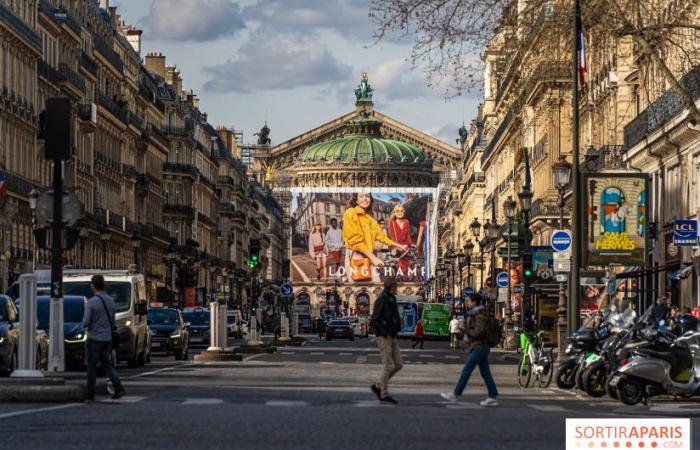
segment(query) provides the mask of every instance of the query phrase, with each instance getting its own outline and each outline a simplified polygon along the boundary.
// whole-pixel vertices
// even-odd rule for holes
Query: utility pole
[[[580,0],[574,0],[573,13],[572,67],[572,197],[573,201],[572,210],[572,241],[573,245],[572,254],[568,315],[569,319],[568,330],[572,331],[578,329],[580,320],[580,276],[582,249],[582,244],[585,240],[585,236],[582,236],[581,197],[582,190],[581,181],[579,150],[579,94],[578,96],[580,62],[579,57],[579,37],[581,33],[580,8]],[[580,44],[583,45],[582,38]]]

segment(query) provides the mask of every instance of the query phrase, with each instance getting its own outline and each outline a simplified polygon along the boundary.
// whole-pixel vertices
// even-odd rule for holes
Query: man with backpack
[[[94,294],[88,301],[86,305],[82,322],[83,327],[88,330],[87,351],[87,378],[86,401],[95,401],[96,368],[98,360],[111,380],[115,391],[111,398],[118,399],[124,395],[125,391],[113,366],[111,357],[113,345],[119,343],[113,341],[116,332],[115,321],[116,308],[112,298],[104,292],[104,276],[95,274],[91,279],[91,288]]]
[[[491,372],[488,358],[490,353],[490,346],[496,345],[492,342],[497,340],[497,334],[495,318],[490,318],[488,312],[483,303],[482,297],[477,293],[469,297],[467,304],[468,308],[465,326],[465,333],[468,339],[468,347],[469,353],[458,382],[453,391],[440,394],[444,399],[454,402],[463,392],[474,369],[478,366],[488,390],[488,397],[479,404],[483,406],[498,406],[497,400],[498,392]]]

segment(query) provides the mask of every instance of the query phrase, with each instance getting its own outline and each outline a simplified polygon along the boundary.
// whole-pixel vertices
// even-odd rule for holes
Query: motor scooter
[[[627,405],[634,405],[642,401],[646,402],[650,397],[665,394],[691,396],[700,394],[700,331],[690,331],[671,343],[669,351],[659,351],[655,349],[643,348],[637,349],[632,352],[632,357],[628,363],[618,368],[610,380],[610,386],[616,389],[618,398]],[[649,331],[649,333],[659,333],[661,339],[671,339],[671,334],[662,329],[658,331]]]

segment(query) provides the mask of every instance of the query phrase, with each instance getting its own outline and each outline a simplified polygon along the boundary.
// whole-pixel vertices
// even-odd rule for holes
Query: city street
[[[248,355],[243,362],[219,363],[175,362],[170,358],[155,357],[153,364],[141,369],[119,368],[128,394],[118,402],[103,398],[92,404],[0,404],[5,448],[99,449],[118,448],[291,448],[318,449],[371,448],[394,449],[460,448],[517,449],[559,449],[564,447],[564,419],[594,417],[606,418],[671,416],[691,417],[696,426],[700,421],[700,402],[671,403],[660,400],[651,406],[627,407],[609,400],[596,400],[554,388],[522,390],[517,386],[512,354],[492,353],[492,368],[500,390],[500,405],[496,408],[483,408],[477,403],[485,397],[485,389],[477,373],[459,403],[447,403],[438,394],[450,389],[459,374],[464,354],[452,352],[446,342],[427,342],[425,350],[411,350],[409,340],[401,341],[405,366],[392,383],[391,392],[400,403],[396,406],[379,404],[368,388],[380,370],[378,350],[370,340],[320,342],[312,337],[304,347],[282,348],[275,355]],[[695,441],[700,443],[700,427],[695,426]]]

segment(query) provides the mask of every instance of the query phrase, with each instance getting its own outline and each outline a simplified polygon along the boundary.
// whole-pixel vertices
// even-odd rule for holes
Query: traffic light
[[[253,268],[257,267],[260,262],[260,241],[257,239],[251,239],[249,245],[249,255],[248,267]]]
[[[535,279],[535,274],[533,266],[532,254],[531,252],[527,252],[522,255],[523,275],[524,279],[528,284]]]

